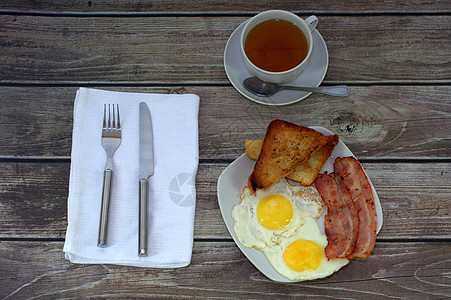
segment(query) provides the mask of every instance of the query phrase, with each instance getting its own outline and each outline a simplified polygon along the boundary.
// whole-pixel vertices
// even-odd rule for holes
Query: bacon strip
[[[340,175],[348,189],[356,207],[360,221],[358,238],[354,252],[347,259],[358,258],[365,258],[370,255],[374,248],[376,240],[376,231],[377,225],[375,205],[373,196],[369,182],[359,162],[355,158],[349,157],[337,158],[334,163],[334,172]]]
[[[325,249],[325,254],[329,259],[336,258],[348,258],[353,252],[358,238],[359,222],[357,211],[349,192],[340,176],[333,173],[329,174],[320,174],[316,179],[315,184],[323,199],[328,208],[328,212],[325,217],[325,232],[328,240],[328,244]]]

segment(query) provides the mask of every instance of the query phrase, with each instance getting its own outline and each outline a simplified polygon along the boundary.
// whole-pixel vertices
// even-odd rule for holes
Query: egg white
[[[349,263],[349,260],[344,258],[337,258],[328,260],[324,253],[324,249],[328,244],[326,236],[321,233],[316,219],[308,217],[305,217],[303,226],[299,228],[293,236],[282,240],[280,244],[271,247],[267,247],[262,250],[268,260],[277,272],[290,280],[297,281],[311,280],[326,277],[337,271],[342,267]],[[315,242],[322,248],[323,253],[321,263],[316,270],[299,272],[292,269],[286,264],[283,258],[283,252],[285,248],[293,242],[299,240],[309,240]]]
[[[274,185],[265,190],[257,190],[255,196],[248,187],[244,188],[240,196],[241,202],[232,209],[232,218],[234,221],[234,231],[240,243],[249,248],[253,247],[259,250],[279,244],[284,239],[294,235],[297,229],[303,225],[303,219],[306,217],[318,218],[322,212],[322,198],[314,186],[308,187],[292,185],[285,179],[282,179]],[[269,229],[261,225],[257,217],[257,206],[262,198],[273,194],[278,194],[283,196],[291,202],[293,209],[293,216],[290,222],[286,227],[275,230]]]

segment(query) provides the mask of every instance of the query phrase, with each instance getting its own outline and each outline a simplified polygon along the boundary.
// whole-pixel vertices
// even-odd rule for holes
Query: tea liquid
[[[264,70],[274,72],[279,72],[288,70],[296,66],[304,60],[308,52],[308,47],[306,39],[302,31],[296,25],[284,20],[272,19],[263,22],[255,26],[248,34],[245,41],[244,49],[247,56],[254,65]]]

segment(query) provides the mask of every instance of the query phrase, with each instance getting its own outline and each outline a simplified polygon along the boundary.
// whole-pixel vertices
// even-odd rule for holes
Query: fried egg
[[[249,248],[253,247],[260,250],[268,246],[273,246],[279,244],[283,238],[287,238],[295,234],[296,230],[303,225],[303,218],[307,217],[318,218],[322,212],[322,199],[315,187],[308,187],[291,185],[286,179],[282,179],[274,185],[265,190],[257,190],[255,195],[251,192],[249,188],[245,187],[240,197],[241,202],[232,209],[232,218],[234,221],[234,231],[240,243]]]
[[[337,271],[350,261],[344,258],[337,258],[328,260],[324,253],[324,249],[327,245],[327,239],[325,235],[321,233],[316,218],[305,217],[303,226],[298,229],[294,235],[289,238],[283,239],[279,245],[268,247],[262,250],[268,260],[277,272],[288,279],[298,281],[311,280],[328,276]]]

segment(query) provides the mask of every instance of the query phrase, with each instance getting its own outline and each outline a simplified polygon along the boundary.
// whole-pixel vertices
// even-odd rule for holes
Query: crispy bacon
[[[333,173],[329,174],[325,173],[318,176],[315,182],[316,187],[320,193],[324,202],[328,208],[328,212],[325,217],[325,232],[328,240],[328,244],[325,249],[325,254],[329,259],[336,258],[347,258],[353,253],[357,241],[359,226],[359,221],[357,211],[349,192],[340,176]]]
[[[374,248],[376,240],[376,231],[377,225],[375,205],[373,196],[369,182],[359,162],[355,158],[349,157],[337,158],[334,163],[334,172],[340,175],[348,189],[356,207],[360,221],[358,238],[354,252],[347,258],[351,259],[356,257],[359,258],[365,258],[370,255]]]

